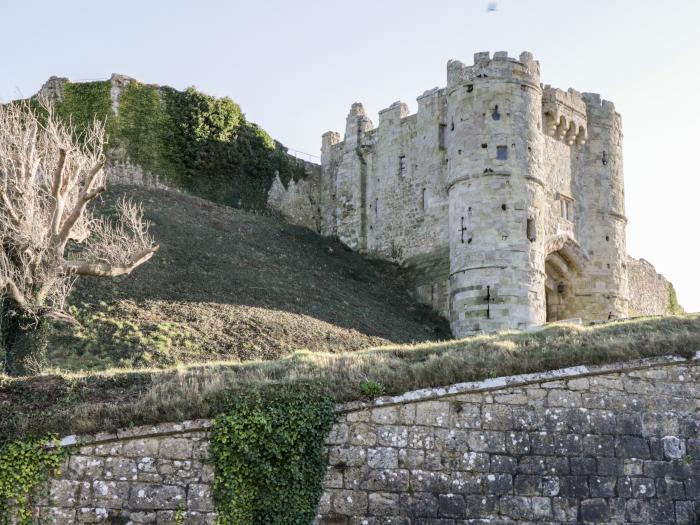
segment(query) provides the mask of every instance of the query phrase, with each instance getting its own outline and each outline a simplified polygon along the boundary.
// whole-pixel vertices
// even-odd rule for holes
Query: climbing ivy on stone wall
[[[29,439],[5,444],[0,450],[0,524],[5,525],[13,524],[22,525],[31,525],[35,523],[33,512],[32,497],[36,488],[43,482],[47,480],[50,474],[57,472],[65,457],[65,450],[60,447],[56,439],[50,437],[42,439]]]
[[[241,523],[256,525],[309,525],[313,521],[322,490],[322,483],[327,465],[324,443],[334,420],[332,399],[315,389],[308,387],[303,389],[285,390],[266,395],[251,395],[232,401],[225,414],[215,419],[212,437],[212,455],[216,470],[214,493],[218,525]]]
[[[678,302],[676,292],[674,287],[672,283],[668,283],[668,299],[667,314],[672,315],[682,315],[684,312],[684,310]]]
[[[229,98],[216,98],[190,88],[183,91],[131,81],[122,91],[119,100],[117,115],[112,113],[111,81],[80,83],[68,83],[64,86],[62,99],[56,103],[57,114],[67,120],[71,119],[78,131],[86,128],[96,118],[104,121],[109,138],[108,155],[111,160],[126,160],[140,166],[166,183],[207,199],[236,207],[260,209],[265,207],[268,193],[277,172],[285,184],[304,175],[303,167],[285,153],[285,149],[256,124],[247,121],[239,105]]]

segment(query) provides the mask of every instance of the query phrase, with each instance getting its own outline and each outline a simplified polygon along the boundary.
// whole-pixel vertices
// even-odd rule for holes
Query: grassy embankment
[[[691,358],[700,347],[700,314],[686,316],[639,319],[586,327],[576,326],[552,326],[533,333],[507,333],[467,338],[463,340],[380,347],[352,352],[337,353],[300,351],[276,360],[241,362],[214,362],[162,370],[111,370],[99,373],[66,374],[31,378],[0,380],[0,439],[50,431],[60,433],[87,433],[137,425],[213,416],[221,411],[229,396],[254,389],[264,391],[302,383],[324,384],[337,402],[362,399],[360,385],[367,380],[380,384],[386,394],[397,394],[408,390],[499,376],[542,371],[577,365],[595,365],[670,354]]]

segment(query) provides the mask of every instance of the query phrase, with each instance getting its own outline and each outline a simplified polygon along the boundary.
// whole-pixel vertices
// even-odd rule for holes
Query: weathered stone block
[[[398,468],[398,450],[393,448],[383,447],[379,448],[371,448],[367,449],[367,463],[369,467],[377,469],[393,469]]]
[[[402,516],[413,518],[432,518],[437,517],[438,511],[438,498],[434,494],[427,492],[412,492],[400,494],[400,511]]]
[[[179,486],[135,484],[131,486],[129,501],[130,508],[138,510],[141,509],[156,510],[165,509],[163,510],[172,509],[176,510],[182,506],[186,505],[186,494],[184,488]]]
[[[605,499],[597,498],[595,499],[583,500],[581,503],[581,520],[588,523],[603,523],[609,520],[609,510],[608,505]]]
[[[613,476],[590,476],[589,481],[590,495],[594,498],[610,498],[616,495],[617,478]]]
[[[624,458],[649,459],[650,457],[650,453],[648,444],[644,439],[634,436],[620,436],[616,439],[615,448],[616,456]]]
[[[375,470],[370,470],[365,479],[360,484],[361,489],[372,491],[387,491],[398,492],[408,490],[409,486],[409,471],[402,469],[379,469]]]
[[[448,426],[450,407],[450,403],[446,401],[431,401],[427,402],[423,402],[416,405],[416,409],[415,424],[420,425],[429,426],[444,427]]]
[[[376,516],[389,516],[397,514],[399,507],[399,493],[381,492],[371,492],[368,497],[369,507],[369,514]]]
[[[331,511],[341,515],[350,516],[366,515],[368,508],[368,496],[366,492],[342,490],[343,491],[333,491],[331,494]]]
[[[441,494],[438,498],[439,516],[447,518],[466,518],[466,503],[463,496],[456,494]]]
[[[503,432],[489,431],[471,431],[467,433],[467,442],[469,449],[479,452],[502,453],[506,452],[505,441],[505,435]]]
[[[159,440],[155,438],[146,438],[144,439],[132,439],[123,444],[122,454],[127,457],[154,457],[158,455]]]
[[[192,484],[187,487],[187,509],[190,511],[197,511],[210,512],[214,510],[211,489],[210,485],[206,484]]]
[[[118,457],[107,457],[104,461],[104,476],[105,480],[134,481],[138,479],[138,471],[136,461],[130,458]]]
[[[474,496],[467,495],[466,498],[466,513],[468,518],[485,518],[495,515],[498,503],[498,497],[490,495]]]

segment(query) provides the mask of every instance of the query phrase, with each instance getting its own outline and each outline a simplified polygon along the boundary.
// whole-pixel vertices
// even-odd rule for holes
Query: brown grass
[[[594,365],[670,354],[691,357],[700,347],[700,314],[686,316],[639,319],[594,326],[552,326],[533,333],[506,333],[439,343],[382,347],[348,353],[298,352],[277,360],[237,363],[225,362],[192,365],[166,370],[110,370],[102,373],[53,375],[20,379],[0,379],[0,439],[47,432],[68,433],[91,433],[136,425],[214,416],[222,410],[228,398],[253,389],[264,390],[311,382],[324,385],[337,401],[361,400],[359,385],[367,379],[380,383],[389,395],[419,388],[440,386],[492,377],[542,371],[583,364]]]

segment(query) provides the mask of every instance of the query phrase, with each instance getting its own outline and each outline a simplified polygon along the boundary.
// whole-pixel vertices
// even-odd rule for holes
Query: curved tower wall
[[[528,238],[528,218],[532,221],[530,231],[542,230],[540,211],[544,202],[542,178],[542,92],[539,81],[539,66],[529,53],[523,53],[518,61],[503,53],[496,53],[492,60],[488,53],[475,54],[475,65],[468,67],[453,61],[448,64],[447,110],[448,142],[448,182],[450,253],[450,303],[452,332],[458,336],[510,327],[519,328],[544,322],[544,282],[543,261],[539,242]]]
[[[578,175],[581,186],[581,193],[588,199],[587,214],[583,219],[586,227],[581,236],[581,242],[585,247],[590,258],[586,273],[586,289],[582,291],[590,298],[582,306],[582,317],[589,319],[621,318],[628,316],[628,290],[626,244],[626,221],[624,202],[624,185],[622,155],[622,138],[621,117],[615,110],[613,103],[600,98],[598,94],[584,93],[583,98],[586,104],[588,123],[588,140],[581,152],[581,163]]]

